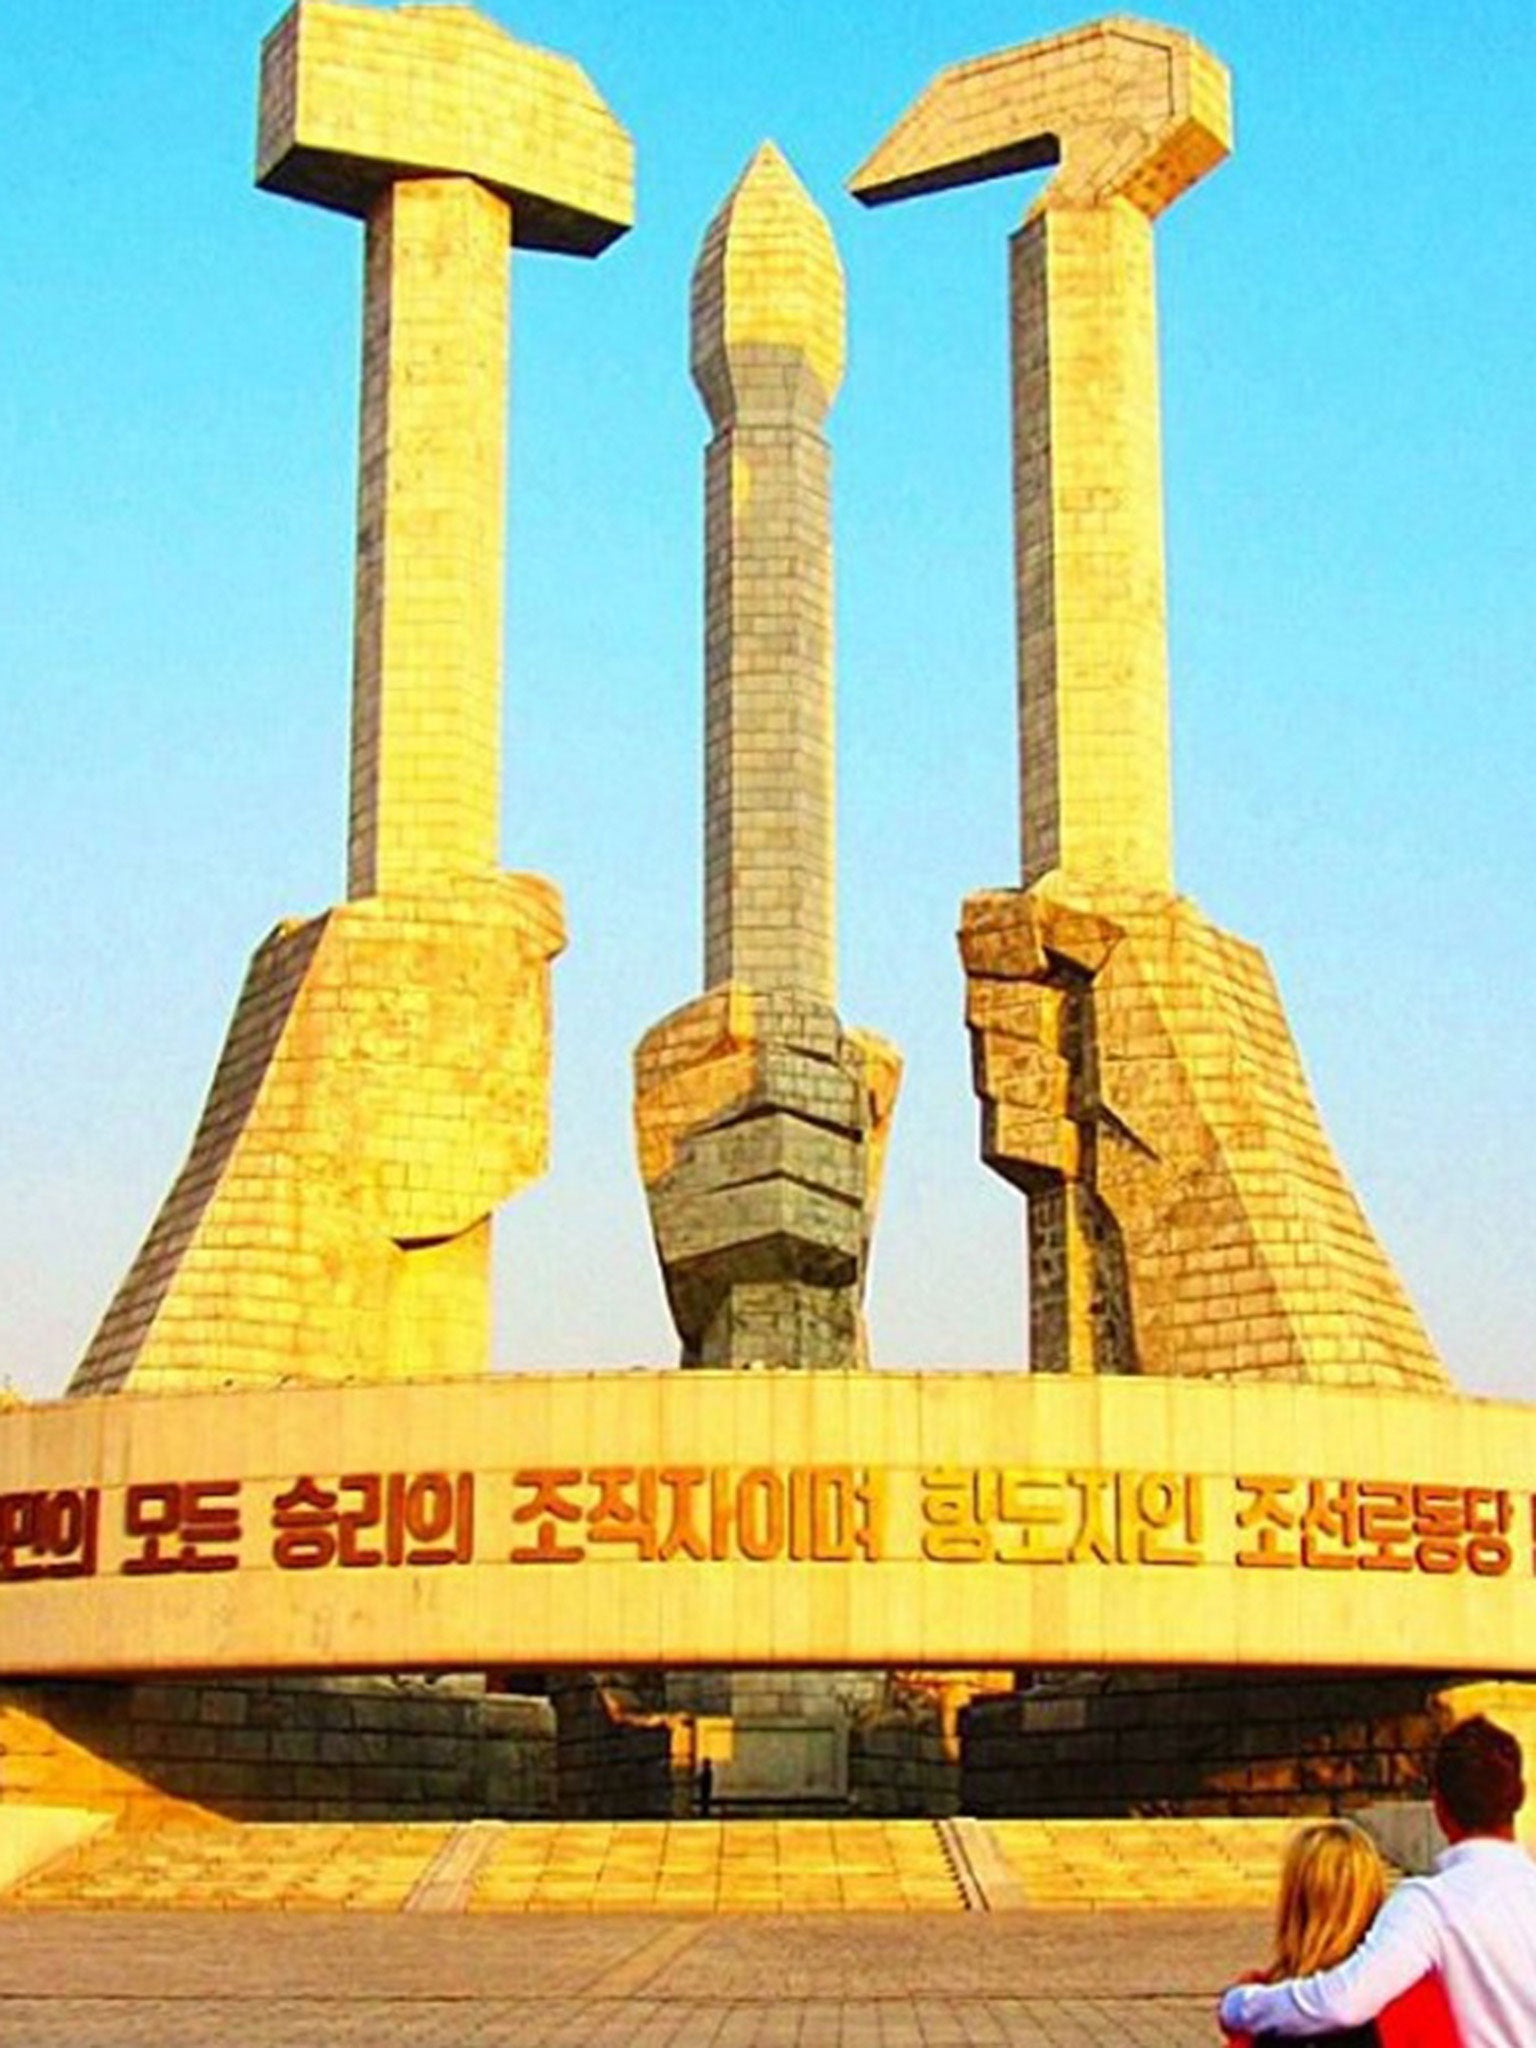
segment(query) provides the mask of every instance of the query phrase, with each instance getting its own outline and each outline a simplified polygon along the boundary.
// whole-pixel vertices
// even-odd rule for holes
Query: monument
[[[835,1009],[831,467],[821,424],[843,378],[844,279],[830,230],[776,147],[763,144],[708,228],[692,278],[690,367],[715,431],[706,458],[704,994],[648,1031],[635,1052],[635,1119],[639,1158],[684,1364],[848,1369],[867,1362],[862,1301],[880,1179],[901,1068],[895,1049],[869,1032],[844,1030]]]
[[[1174,889],[1152,221],[1227,155],[1232,127],[1226,70],[1191,37],[1119,17],[944,71],[853,177],[854,196],[877,205],[1027,169],[1059,166],[1010,242],[1014,496],[1023,888],[982,892],[965,903],[960,932],[984,1158],[1028,1196],[1030,1364],[1035,1371],[1241,1376],[1444,1389],[1447,1376],[1328,1145],[1266,963],[1255,948],[1219,930]]]
[[[862,1307],[880,1182],[902,1064],[894,1048],[871,1032],[845,1029],[836,1010],[831,456],[821,427],[843,378],[845,283],[831,230],[777,147],[763,142],[708,227],[692,274],[690,368],[714,430],[705,459],[704,994],[649,1030],[634,1053],[637,1150],[684,1366],[851,1371],[869,1362]],[[846,1805],[849,1715],[875,1712],[884,1686],[879,1674],[770,1671],[677,1675],[660,1687],[661,1702],[723,1731],[711,1764],[716,1797],[740,1811],[745,1803]]]
[[[706,233],[693,281],[691,364],[714,431],[706,461],[705,990],[644,1037],[635,1056],[635,1136],[685,1372],[487,1376],[486,1264],[492,1207],[539,1172],[548,1147],[549,965],[564,936],[552,885],[496,866],[508,248],[595,255],[631,220],[631,145],[581,71],[455,5],[375,8],[301,0],[264,45],[258,181],[366,221],[366,257],[348,901],[257,949],[188,1160],[62,1401],[0,1414],[0,1802],[129,1812],[158,1798],[263,1814],[525,1811],[577,1803],[547,1709],[492,1696],[489,1680],[603,1692],[589,1674],[650,1674],[587,1757],[615,1730],[643,1806],[711,1718],[815,1735],[842,1673],[926,1672],[951,1721],[965,1672],[1194,1670],[1217,1704],[1201,1719],[1196,1797],[1214,1805],[1341,1803],[1414,1784],[1445,1673],[1536,1670],[1536,1410],[1457,1398],[1326,1142],[1262,956],[1210,924],[1173,885],[1151,221],[1228,150],[1227,75],[1189,36],[1119,17],[944,72],[853,181],[871,203],[1056,165],[1011,246],[1023,886],[971,897],[960,930],[985,1157],[1029,1198],[1030,1374],[869,1373],[862,1293],[900,1060],[835,1008],[830,493],[823,423],[843,373],[843,282],[830,230],[777,151],[761,148]],[[1098,1677],[973,1705],[963,1719],[981,1804],[1019,1797],[1007,1755],[1039,1733],[1049,1774],[1090,1763],[1105,1803],[1139,1799],[1163,1733],[1139,1757],[1093,1720]],[[1324,1730],[1328,1771],[1257,1783]],[[620,1799],[618,1776],[589,1774],[578,1799]]]
[[[1445,1389],[1449,1379],[1327,1141],[1267,963],[1257,948],[1213,926],[1174,885],[1153,221],[1228,155],[1232,139],[1227,71],[1193,37],[1117,16],[944,70],[852,177],[853,195],[872,207],[1025,171],[1054,171],[1009,243],[1022,888],[979,892],[964,903],[959,932],[984,1160],[1027,1196],[1029,1367],[1038,1373],[1159,1375]],[[1179,1676],[1105,1679],[1108,1692],[1147,1691],[1163,1731],[1137,1731],[1124,1699],[1100,1714],[1096,1680],[1045,1681],[1035,1708],[989,1700],[970,1719],[973,1755],[993,1752],[968,1786],[971,1798],[1051,1800],[1062,1729],[1087,1741],[1110,1724],[1129,1766],[1065,1797],[1112,1807],[1190,1781],[1176,1750],[1205,1747],[1245,1793],[1258,1775],[1237,1760],[1265,1754],[1238,1728],[1254,1689],[1210,1684],[1192,1710]],[[1419,1691],[1381,1684],[1344,1694],[1286,1680],[1290,1733],[1271,1732],[1270,1751],[1332,1745],[1338,1723],[1423,1718]],[[1269,1758],[1271,1783],[1283,1783],[1284,1755]]]
[[[282,923],[255,952],[188,1159],[73,1378],[71,1393],[483,1373],[488,1369],[490,1212],[543,1172],[548,1151],[549,964],[565,943],[560,896],[548,881],[498,868],[509,248],[595,256],[632,222],[632,147],[576,64],[518,43],[465,6],[407,6],[390,13],[324,0],[300,0],[263,45],[257,179],[266,189],[362,218],[366,224],[347,903],[313,918]]]

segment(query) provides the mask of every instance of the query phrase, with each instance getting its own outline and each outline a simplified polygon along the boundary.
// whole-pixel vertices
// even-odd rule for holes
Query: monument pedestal
[[[1430,1758],[1444,1726],[1481,1712],[1519,1736],[1527,1755],[1536,1759],[1536,1687],[1415,1673],[1369,1675],[1255,1668],[1166,1668],[1043,1676],[1015,1693],[976,1701],[961,1714],[961,1794],[963,1811],[986,1817],[1271,1816],[1428,1810]],[[1412,1846],[1394,1821],[1392,1837],[1372,1826],[1395,1861]]]

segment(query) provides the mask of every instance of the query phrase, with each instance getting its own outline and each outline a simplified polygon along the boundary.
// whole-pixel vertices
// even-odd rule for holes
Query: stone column
[[[843,279],[831,236],[776,148],[765,143],[706,235],[692,283],[691,369],[715,430],[706,455],[705,985],[735,980],[760,989],[793,989],[828,1004],[835,999],[834,942],[832,576],[829,451],[821,429],[843,369]]]
[[[1168,894],[1173,889],[1171,804],[1152,218],[1227,153],[1230,125],[1225,71],[1187,35],[1116,19],[956,66],[941,74],[853,177],[854,195],[872,205],[1024,170],[1059,167],[1009,245],[1022,882]],[[975,1049],[986,1158],[1028,1192],[1030,1359],[1036,1369],[1083,1372],[1111,1367],[1127,1321],[1113,1234],[1094,1193],[1094,1131],[1073,1120],[1091,1088],[1095,1033],[1088,977],[1069,968],[1030,997],[1027,1045],[999,1045],[995,997]],[[998,1142],[997,1087],[1032,1097],[1033,1123],[1070,1122],[1070,1142],[1035,1131],[1027,1158]],[[995,891],[987,951],[996,966],[999,932]]]
[[[356,898],[494,864],[498,854],[511,209],[506,200],[469,178],[419,178],[386,184],[367,215],[359,480],[348,890]]]
[[[1130,201],[1116,197],[1099,204],[1044,202],[1011,239],[1010,256],[1022,866],[1026,887],[1054,869],[1097,882],[1166,891],[1173,887],[1171,796],[1155,302],[1151,221]]]
[[[706,611],[705,994],[650,1030],[636,1050],[636,1126],[641,1168],[684,1364],[848,1368],[864,1359],[861,1306],[884,1145],[900,1069],[895,1050],[870,1034],[844,1030],[834,1008],[832,593],[828,450],[820,428],[843,373],[843,277],[828,227],[777,150],[764,144],[707,230],[692,281],[691,365],[715,431],[706,456]]]
[[[1187,34],[1115,18],[954,66],[940,74],[853,177],[851,190],[874,206],[1027,170],[1056,169],[1009,246],[1022,869],[1026,888],[1052,873],[1092,886],[1166,893],[1174,887],[1152,220],[1229,153],[1231,120],[1226,70]]]

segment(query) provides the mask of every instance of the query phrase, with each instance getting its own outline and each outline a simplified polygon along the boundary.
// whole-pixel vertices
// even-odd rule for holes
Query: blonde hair
[[[1375,1845],[1361,1829],[1346,1820],[1328,1820],[1303,1827],[1289,1842],[1283,1863],[1276,1920],[1276,1956],[1273,1980],[1308,1975],[1343,1961],[1355,1949],[1380,1908],[1385,1895],[1385,1870]]]

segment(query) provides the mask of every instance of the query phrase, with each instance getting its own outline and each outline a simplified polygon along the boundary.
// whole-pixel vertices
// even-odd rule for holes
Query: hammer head
[[[1228,155],[1232,140],[1230,82],[1225,67],[1189,35],[1128,17],[1110,17],[1073,31],[956,65],[940,73],[849,181],[853,196],[872,206],[1054,164],[1061,166],[1048,191],[1052,198],[1082,204],[1122,197],[1152,218]]]
[[[475,179],[511,202],[512,239],[517,246],[595,256],[634,223],[632,141],[574,61],[516,41],[471,8],[457,5],[406,5],[389,12],[326,0],[299,0],[263,43],[256,179],[262,188],[363,217],[386,185],[409,176],[462,176]]]

